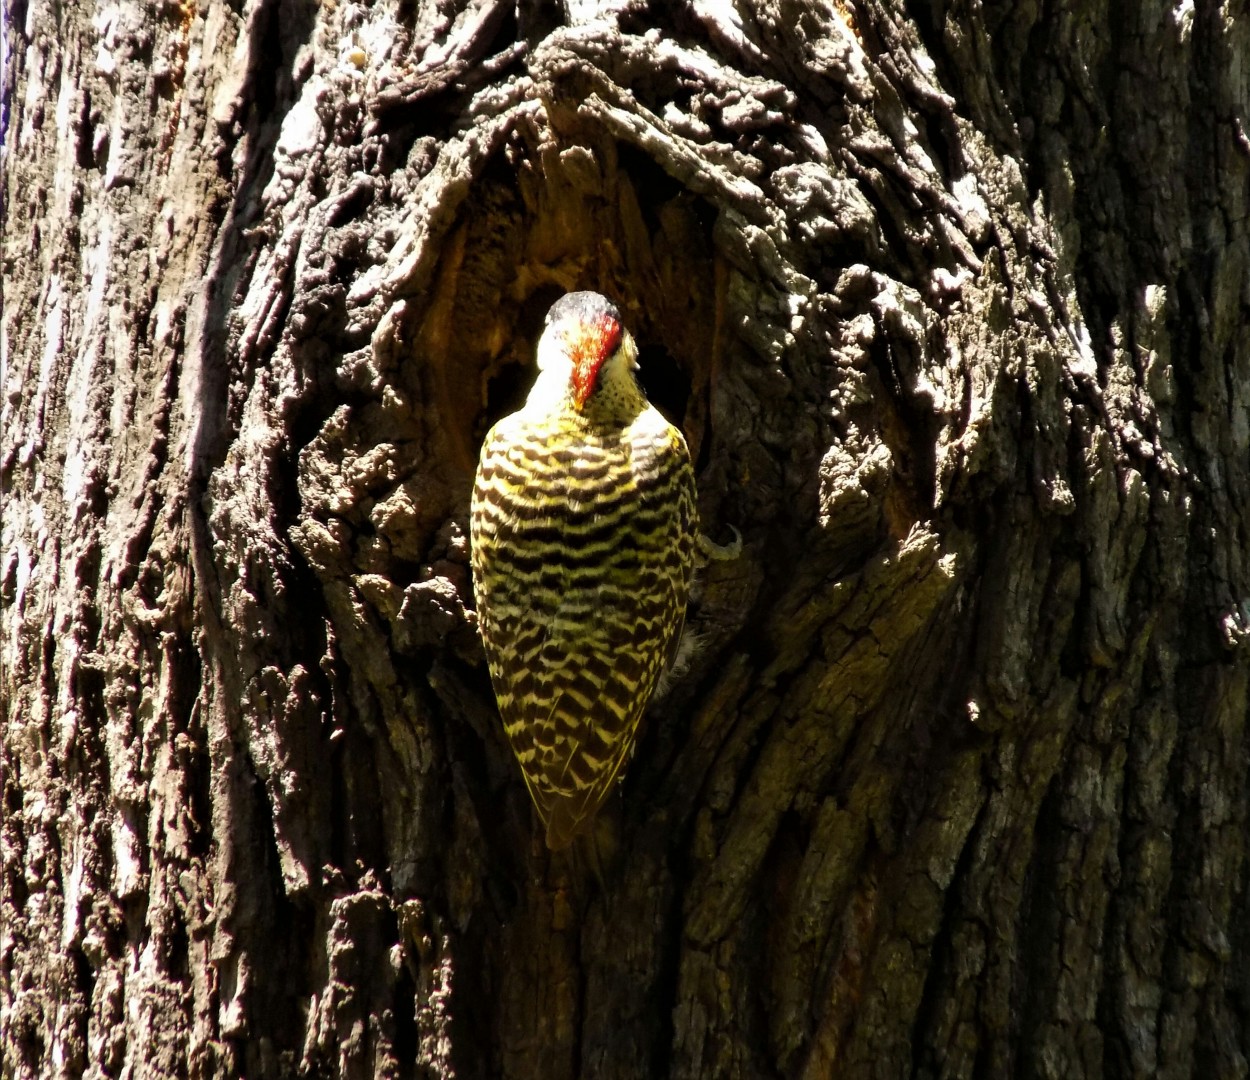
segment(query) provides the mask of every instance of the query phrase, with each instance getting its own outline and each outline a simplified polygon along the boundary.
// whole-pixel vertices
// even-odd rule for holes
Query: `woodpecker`
[[[646,399],[636,380],[637,348],[616,306],[595,292],[569,292],[550,307],[537,348],[537,377],[523,407],[491,428],[481,451],[471,507],[471,564],[479,623],[500,715],[553,851],[564,847],[588,827],[631,754],[640,718],[681,638],[698,543],[695,480],[685,438]]]

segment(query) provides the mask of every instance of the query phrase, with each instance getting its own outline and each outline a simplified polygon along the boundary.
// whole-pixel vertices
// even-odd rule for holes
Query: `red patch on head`
[[[622,325],[609,314],[603,313],[584,321],[579,321],[569,328],[566,334],[568,353],[572,363],[571,381],[575,402],[579,409],[583,407],[597,384],[602,364],[619,348],[623,334]]]

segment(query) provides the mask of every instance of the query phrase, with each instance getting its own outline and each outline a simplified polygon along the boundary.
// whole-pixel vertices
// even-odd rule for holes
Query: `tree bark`
[[[457,2],[60,5],[9,0],[4,85],[0,616],[0,1076],[499,1077],[1244,1076],[1250,1071],[1247,721],[1250,637],[1250,33],[1229,5],[762,2]],[[743,533],[743,556],[708,568],[687,622],[702,650],[648,720],[594,844],[548,854],[499,723],[475,626],[467,566],[467,496],[482,434],[524,396],[541,315],[573,287],[607,293],[639,340],[647,392],[688,434],[708,534]]]

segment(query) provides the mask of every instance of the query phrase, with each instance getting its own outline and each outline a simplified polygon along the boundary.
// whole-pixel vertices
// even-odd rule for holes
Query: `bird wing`
[[[677,484],[673,491],[598,482],[609,467],[586,452],[572,461],[547,445],[540,454],[515,434],[494,447],[489,436],[475,494],[473,553],[479,615],[494,688],[505,730],[548,831],[549,847],[565,846],[599,808],[629,756],[638,722],[680,634],[693,563],[693,479],[687,459],[682,475],[658,480]],[[679,512],[666,502],[677,495]]]
[[[660,599],[631,590],[626,583],[589,584],[567,566],[549,570],[549,586],[532,593],[528,609],[516,620],[511,637],[520,643],[513,656],[514,672],[509,700],[500,702],[505,729],[548,829],[549,845],[563,847],[605,800],[629,755],[640,716],[653,691],[681,614],[674,589]],[[629,577],[615,574],[624,583]]]

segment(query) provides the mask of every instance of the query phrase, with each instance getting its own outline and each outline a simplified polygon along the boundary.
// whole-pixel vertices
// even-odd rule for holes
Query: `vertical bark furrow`
[[[1246,27],[1219,5],[812,4],[396,3],[123,5],[90,13],[35,0],[7,11],[0,431],[0,1075],[413,1076],[1243,1075],[1247,1070],[1247,708],[1250,704],[1250,340]],[[544,310],[572,287],[610,293],[639,342],[646,392],[688,434],[708,534],[744,533],[744,555],[706,570],[686,622],[701,648],[645,719],[635,756],[585,849],[554,859],[543,849],[499,726],[474,622],[467,549],[468,488],[481,435],[524,396]]]

